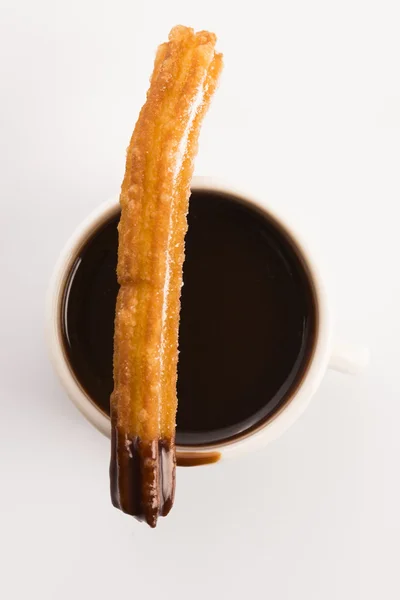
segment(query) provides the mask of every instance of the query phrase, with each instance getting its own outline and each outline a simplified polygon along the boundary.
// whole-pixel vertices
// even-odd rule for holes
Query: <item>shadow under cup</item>
[[[317,329],[317,315],[315,294],[306,265],[295,243],[273,218],[237,197],[219,192],[194,190],[191,197],[186,244],[179,339],[177,445],[187,447],[213,447],[244,437],[262,427],[274,417],[290,399],[304,378],[313,355]],[[112,369],[114,314],[118,287],[116,276],[119,210],[100,224],[83,243],[72,260],[63,288],[60,310],[60,323],[64,353],[71,372],[83,392],[100,411],[109,416],[109,400],[113,386]]]

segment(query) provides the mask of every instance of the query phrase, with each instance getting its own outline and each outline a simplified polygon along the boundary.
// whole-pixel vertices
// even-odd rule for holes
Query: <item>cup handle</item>
[[[343,373],[355,375],[363,371],[368,365],[370,358],[369,349],[365,347],[354,345],[341,341],[337,341],[333,346],[331,356],[329,363],[329,368],[330,368]]]

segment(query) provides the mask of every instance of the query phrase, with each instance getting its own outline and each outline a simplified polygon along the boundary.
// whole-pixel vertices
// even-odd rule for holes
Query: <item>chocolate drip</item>
[[[197,466],[206,465],[218,462],[221,457],[221,453],[216,451],[212,452],[203,452],[199,453],[187,451],[178,451],[177,458],[177,465],[181,467],[190,467]]]

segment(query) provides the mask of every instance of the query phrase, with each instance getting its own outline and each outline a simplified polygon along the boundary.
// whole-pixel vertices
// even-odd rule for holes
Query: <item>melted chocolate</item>
[[[177,453],[177,462],[178,466],[188,467],[197,466],[215,463],[219,461],[222,455],[218,452],[203,452],[199,453],[195,452],[181,452],[183,451]]]
[[[302,262],[296,250],[276,223],[233,197],[209,192],[194,192],[190,201],[180,328],[180,350],[178,370],[178,403],[176,444],[185,446],[212,445],[243,435],[272,417],[284,404],[302,380],[312,354],[316,329],[316,316],[314,295]],[[65,351],[76,378],[92,400],[108,415],[110,410],[109,398],[113,388],[112,369],[114,313],[118,288],[116,278],[118,214],[95,232],[80,251],[66,283],[62,312],[62,326]],[[207,462],[215,462],[217,454],[212,454]],[[137,504],[138,498],[126,500]],[[133,458],[132,469],[137,468]]]
[[[110,473],[111,498],[113,505],[128,514],[134,516],[140,521],[146,521],[151,527],[155,527],[159,516],[166,516],[172,507],[175,493],[175,461],[174,442],[162,439],[145,442],[136,437],[127,436],[113,424],[112,429]],[[157,463],[160,468],[158,477]]]

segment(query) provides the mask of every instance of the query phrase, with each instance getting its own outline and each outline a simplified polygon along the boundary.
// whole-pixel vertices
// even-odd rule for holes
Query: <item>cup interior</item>
[[[202,464],[202,462],[216,462],[219,456],[263,437],[267,440],[265,433],[269,430],[274,437],[275,422],[279,421],[283,425],[282,415],[289,412],[289,408],[300,395],[301,390],[307,387],[307,381],[315,377],[315,373],[311,373],[321,338],[318,334],[320,325],[320,300],[316,283],[317,279],[303,248],[291,231],[277,218],[253,200],[236,192],[227,192],[223,189],[201,183],[192,187],[195,191],[204,190],[224,196],[238,202],[251,211],[258,212],[287,244],[296,255],[299,267],[302,271],[302,276],[306,279],[313,308],[312,343],[291,381],[286,383],[286,389],[283,400],[265,417],[261,414],[246,430],[220,440],[212,439],[206,443],[182,440],[177,442],[178,464]],[[110,423],[108,415],[96,404],[80,382],[71,366],[65,346],[63,321],[65,312],[65,304],[68,293],[68,285],[82,250],[96,231],[100,230],[111,218],[116,218],[119,212],[119,204],[114,200],[101,207],[85,221],[70,241],[59,261],[50,290],[53,319],[53,330],[51,336],[51,350],[57,371],[71,398],[90,421],[104,434],[110,436]],[[310,396],[311,390],[304,390],[303,401]]]

